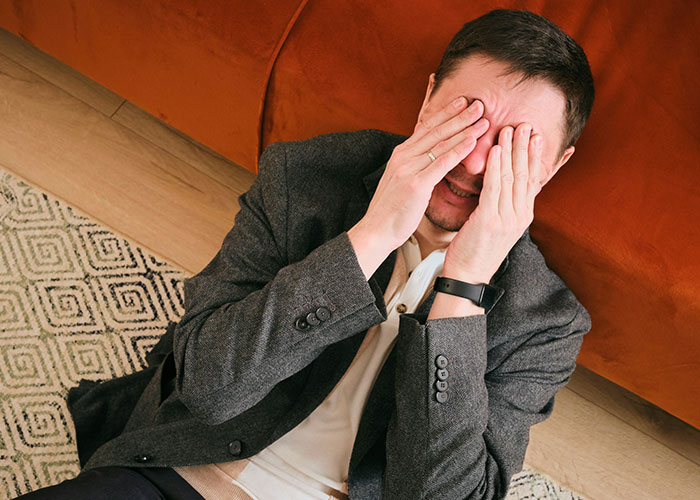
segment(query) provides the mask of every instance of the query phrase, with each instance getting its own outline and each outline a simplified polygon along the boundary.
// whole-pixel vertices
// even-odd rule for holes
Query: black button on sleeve
[[[435,396],[437,401],[440,403],[445,403],[448,399],[448,393],[446,392],[437,392]]]
[[[447,389],[448,385],[446,381],[439,381],[441,380],[437,381],[435,385],[436,389],[440,392],[445,392]]]
[[[447,359],[444,355],[440,355],[436,357],[435,363],[438,368],[443,369],[447,367],[448,363]]]
[[[242,444],[240,441],[236,440],[237,441],[232,441],[228,446],[228,450],[231,455],[236,456],[240,455],[240,454],[242,450]]]
[[[306,318],[306,322],[310,325],[312,326],[316,326],[320,324],[321,322],[320,320],[315,313],[312,312],[307,314]]]
[[[304,331],[308,329],[309,329],[309,325],[304,317],[300,317],[296,319],[295,323],[295,327],[297,330]]]
[[[443,381],[447,379],[449,374],[448,370],[444,369],[438,369],[436,373],[437,378],[441,381]]]
[[[330,310],[327,308],[322,306],[322,307],[317,308],[315,312],[317,318],[322,321],[326,321],[326,320],[330,319],[331,315]]]
[[[150,461],[151,459],[152,458],[148,455],[146,455],[140,454],[142,455],[137,455],[133,458],[134,462],[141,463],[145,463]]]

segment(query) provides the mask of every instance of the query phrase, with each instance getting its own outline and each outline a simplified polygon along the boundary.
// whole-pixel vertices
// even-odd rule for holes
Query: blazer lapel
[[[367,175],[362,179],[366,189],[367,197],[357,197],[352,199],[347,206],[344,224],[344,230],[347,231],[357,223],[365,214],[369,204],[375,192],[380,179],[383,174],[386,167],[386,162],[379,167]],[[375,272],[370,279],[384,292],[390,280],[396,260],[396,250],[394,250]]]
[[[346,232],[353,226],[364,216],[371,200],[376,190],[379,181],[386,167],[386,162],[377,169],[371,172],[362,179],[365,187],[367,196],[360,196],[352,198],[347,206],[343,227]]]
[[[381,370],[371,391],[363,412],[350,460],[349,471],[353,470],[373,445],[377,438],[384,433],[387,427],[395,405],[394,397],[395,389],[395,364],[396,352],[393,347]]]

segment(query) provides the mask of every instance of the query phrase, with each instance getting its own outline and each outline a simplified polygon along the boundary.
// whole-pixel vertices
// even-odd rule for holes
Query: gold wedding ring
[[[432,151],[429,150],[426,154],[428,155],[432,163],[433,162],[437,159],[436,158],[432,152]]]

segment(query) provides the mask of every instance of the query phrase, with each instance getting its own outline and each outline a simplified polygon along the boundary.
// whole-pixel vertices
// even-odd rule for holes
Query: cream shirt
[[[361,417],[369,395],[378,375],[396,340],[400,314],[413,312],[429,293],[436,278],[442,271],[446,249],[435,250],[423,260],[417,240],[413,235],[399,250],[391,279],[384,294],[388,319],[369,329],[349,368],[326,399],[300,424],[265,449],[249,458],[250,462],[241,473],[239,461],[204,466],[178,467],[174,469],[206,498],[226,498],[227,488],[232,482],[260,500],[283,498],[293,500],[328,499],[327,486],[347,493],[347,480],[350,459]],[[218,490],[222,495],[211,495]]]

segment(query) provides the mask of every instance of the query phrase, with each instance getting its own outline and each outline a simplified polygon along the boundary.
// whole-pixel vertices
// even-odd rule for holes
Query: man
[[[436,73],[431,75],[413,135],[407,138],[375,130],[321,136],[307,141],[273,144],[264,152],[255,184],[240,199],[241,209],[218,254],[201,273],[185,281],[185,312],[149,355],[148,369],[104,384],[84,383],[69,394],[83,471],[76,479],[25,498],[89,498],[99,494],[99,498],[341,498],[362,499],[504,498],[512,475],[521,469],[531,426],[551,415],[555,394],[567,383],[590,319],[583,307],[547,265],[528,235],[537,193],[569,159],[593,104],[593,81],[583,49],[549,21],[528,12],[494,11],[466,24],[450,43]]]

